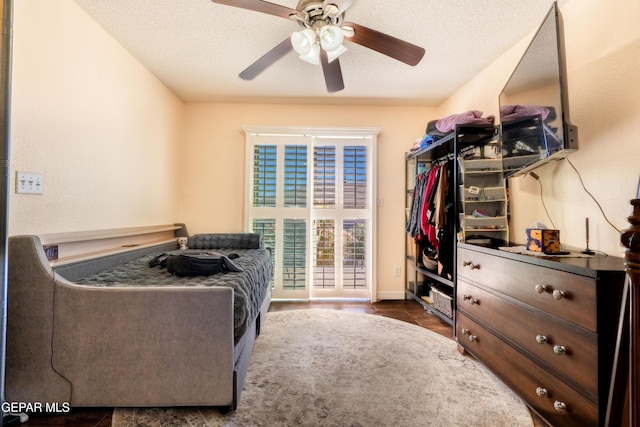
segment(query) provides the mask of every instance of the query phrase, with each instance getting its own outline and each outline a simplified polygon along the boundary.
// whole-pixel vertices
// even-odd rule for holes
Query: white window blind
[[[345,220],[343,224],[343,287],[353,289],[366,287],[366,224],[365,220]]]
[[[304,288],[306,285],[307,244],[306,246],[307,236],[306,221],[298,219],[284,219],[283,226],[283,267],[284,271],[283,284],[283,288],[292,290]]]
[[[314,261],[313,286],[317,288],[335,288],[336,284],[335,261],[335,220],[314,220],[313,225],[314,247]]]
[[[312,135],[279,133],[247,132],[247,151],[250,155],[251,174],[247,183],[247,226],[251,231],[260,232],[266,245],[272,249],[274,265],[273,297],[278,299],[339,298],[371,298],[375,268],[373,263],[375,211],[374,200],[375,135],[355,135],[349,132],[344,135]]]
[[[285,159],[284,164],[284,207],[306,207],[307,203],[307,157],[308,147],[299,145],[286,145],[284,152]]]
[[[345,208],[350,208],[363,209],[367,207],[367,168],[368,166],[366,152],[366,147],[360,146],[345,146],[343,155],[344,161],[344,184],[343,189],[344,193],[343,198],[343,204]]]
[[[318,208],[334,208],[336,203],[336,150],[334,146],[316,146],[314,149],[314,206]]]
[[[277,167],[276,163],[277,145],[256,145],[254,149],[253,160],[253,206],[275,207],[276,203]]]

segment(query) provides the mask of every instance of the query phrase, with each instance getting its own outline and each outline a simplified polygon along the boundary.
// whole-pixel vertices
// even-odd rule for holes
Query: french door
[[[375,145],[378,129],[267,129],[245,128],[247,166],[246,229],[262,233],[265,244],[272,249],[274,264],[274,276],[272,294],[273,299],[316,299],[327,298],[350,299],[372,299],[375,294],[375,232]]]

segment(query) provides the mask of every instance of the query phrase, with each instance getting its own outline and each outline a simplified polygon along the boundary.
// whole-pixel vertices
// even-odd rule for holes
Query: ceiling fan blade
[[[355,31],[355,35],[346,39],[376,51],[412,66],[417,65],[425,54],[425,50],[420,47],[378,31],[353,23],[344,23],[342,27],[352,27]]]
[[[290,38],[287,38],[248,67],[239,74],[239,77],[245,80],[251,80],[261,73],[274,63],[292,50],[293,50],[291,43]]]
[[[338,58],[335,59],[331,62],[328,61],[327,53],[322,49],[320,51],[320,58],[324,75],[326,86],[328,92],[332,93],[340,91],[344,89],[344,83],[340,64]]]
[[[336,13],[337,16],[341,15],[341,14],[355,3],[355,0],[324,0],[323,5],[323,10],[326,10],[328,6],[332,4],[336,6],[338,9],[338,13]]]
[[[300,14],[297,10],[265,1],[259,0],[213,0],[211,2],[226,5],[251,10],[281,17],[288,19],[292,14],[295,15]]]

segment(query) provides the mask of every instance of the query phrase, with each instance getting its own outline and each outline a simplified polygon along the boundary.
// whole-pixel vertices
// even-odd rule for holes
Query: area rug
[[[529,411],[522,401],[476,360],[458,352],[454,341],[413,324],[376,315],[321,309],[269,312],[263,330],[255,345],[250,366],[237,410],[224,416],[212,408],[115,408],[113,416],[113,427],[176,426],[202,427],[217,426],[438,426],[509,427],[534,426]]]

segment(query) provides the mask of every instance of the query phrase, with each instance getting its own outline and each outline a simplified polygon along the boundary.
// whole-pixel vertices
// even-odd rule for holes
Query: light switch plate
[[[37,173],[21,172],[17,171],[16,174],[16,193],[27,194],[43,194],[43,178],[42,174]]]

